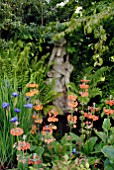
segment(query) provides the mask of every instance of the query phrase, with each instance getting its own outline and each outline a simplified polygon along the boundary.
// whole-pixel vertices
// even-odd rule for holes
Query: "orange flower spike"
[[[23,141],[18,141],[18,145],[17,150],[20,150],[18,151],[23,150],[23,151],[29,149],[30,149],[30,143]]]
[[[54,122],[58,122],[58,118],[54,118]]]
[[[92,117],[93,121],[96,121],[100,118],[97,116],[93,115],[93,119]]]
[[[34,90],[30,90],[30,93],[37,94],[39,93],[39,91],[35,89]]]
[[[82,84],[78,85],[81,87],[79,88],[88,89],[89,87],[89,85]]]
[[[74,102],[77,98],[77,96],[73,95],[68,95],[68,100],[73,100]]]
[[[88,114],[85,112],[84,113],[84,117],[87,117]]]
[[[53,125],[52,128],[54,130],[58,129],[57,128],[57,126]]]
[[[46,120],[49,122],[52,122],[52,117],[50,117]]]
[[[34,123],[37,123],[42,124],[43,120],[42,118],[37,118],[39,119],[36,119],[35,118]]]
[[[34,83],[35,84],[29,84],[28,83],[27,88],[38,88],[38,84]]]
[[[67,118],[68,121],[71,121],[71,115],[68,115]]]
[[[90,80],[86,80],[85,78],[85,80],[83,79],[79,81],[86,83],[90,82]]]
[[[26,97],[30,97],[34,96],[34,93],[30,92],[27,92],[26,95]]]
[[[40,104],[32,107],[37,111],[44,109],[42,108],[44,107]]]
[[[94,107],[90,107],[88,108],[92,111],[96,111],[96,112],[100,109],[95,107],[94,109]]]
[[[73,122],[75,122],[76,124],[77,120],[77,116],[74,116],[73,118]]]
[[[110,104],[108,105],[113,106],[114,104],[114,100],[106,100],[106,104]]]
[[[33,114],[32,117],[32,119],[38,119],[38,115]]]
[[[16,127],[17,128],[13,128],[10,130],[10,134],[12,134],[14,136],[21,136],[24,132],[22,128]]]
[[[89,119],[93,119],[93,115],[92,114],[88,114],[87,118]]]
[[[36,133],[37,128],[35,124],[33,124],[32,127],[32,133],[31,131],[32,134]]]

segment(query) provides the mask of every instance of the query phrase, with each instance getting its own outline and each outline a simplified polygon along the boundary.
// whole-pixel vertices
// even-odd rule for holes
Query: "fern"
[[[89,89],[89,98],[93,98],[98,95],[102,96],[102,91],[100,89],[95,87],[96,88],[93,88]]]
[[[102,81],[102,79],[101,78],[105,76],[106,71],[109,70],[109,67],[103,67],[99,68],[97,71],[93,71],[93,72],[94,73],[87,77],[90,77],[90,84],[92,87],[96,87],[98,83]]]

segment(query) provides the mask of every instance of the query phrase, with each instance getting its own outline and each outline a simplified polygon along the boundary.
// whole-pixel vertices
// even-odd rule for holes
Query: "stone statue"
[[[55,44],[55,46],[53,48],[52,53],[50,57],[49,64],[52,64],[52,69],[48,72],[47,77],[48,75],[48,83],[52,81],[54,79],[55,79],[56,85],[55,84],[55,88],[54,90],[58,91],[57,92],[62,94],[62,97],[58,98],[57,99],[53,101],[53,105],[60,107],[64,112],[67,111],[68,106],[67,105],[67,99],[66,92],[67,94],[67,89],[66,85],[70,83],[70,75],[73,70],[73,66],[71,65],[69,61],[69,57],[67,53],[66,52],[65,46],[66,42],[65,38],[64,40],[63,38],[60,43],[61,44]]]

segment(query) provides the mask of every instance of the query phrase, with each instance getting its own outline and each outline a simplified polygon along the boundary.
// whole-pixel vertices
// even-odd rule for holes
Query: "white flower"
[[[82,9],[82,7],[80,6],[76,8],[75,13],[80,13],[80,12]]]

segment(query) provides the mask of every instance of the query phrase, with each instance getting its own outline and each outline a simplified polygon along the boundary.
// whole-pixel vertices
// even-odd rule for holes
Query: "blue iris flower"
[[[18,97],[20,95],[16,92],[13,92],[12,95],[14,97]]]
[[[30,108],[34,105],[29,103],[27,104],[25,104],[24,107],[26,108]]]
[[[21,110],[17,108],[14,108],[14,112],[19,113]]]
[[[4,102],[2,105],[2,106],[4,109],[8,109],[9,107],[9,103]]]
[[[18,119],[16,116],[12,118],[11,117],[10,122],[14,123],[19,120]]]
[[[73,148],[72,153],[74,154],[78,154],[78,153],[76,149],[77,148]]]

